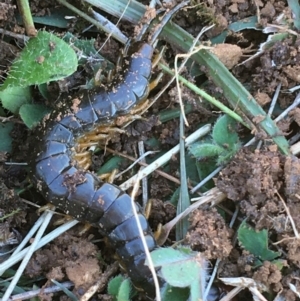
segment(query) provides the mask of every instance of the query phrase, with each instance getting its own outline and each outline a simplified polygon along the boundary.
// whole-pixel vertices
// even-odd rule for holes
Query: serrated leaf
[[[67,77],[76,71],[78,64],[76,53],[68,44],[61,39],[50,33],[45,31],[39,31],[36,37],[30,39],[18,58],[14,62],[11,67],[11,69],[6,80],[0,90],[15,86],[24,87],[32,85],[38,85],[47,82],[58,80]]]
[[[224,148],[218,145],[209,143],[194,143],[189,146],[189,150],[190,152],[196,159],[201,160],[201,159],[214,157],[220,155],[223,151],[224,153]]]
[[[31,94],[30,87],[10,87],[0,91],[0,99],[4,108],[15,114],[17,114],[21,106],[30,102],[31,100]]]
[[[19,113],[22,120],[23,120],[27,127],[31,129],[39,123],[45,115],[51,112],[50,108],[44,105],[40,104],[24,104],[20,109]]]
[[[227,149],[221,154],[220,154],[217,160],[217,165],[221,165],[227,163],[236,153],[240,148],[241,146],[241,144],[239,143],[235,144],[229,149]]]
[[[243,222],[240,226],[238,230],[238,239],[242,247],[244,248],[252,254],[256,256],[263,261],[267,260],[270,261],[281,255],[281,253],[279,252],[275,252],[271,250],[268,249],[268,231],[264,229],[260,231],[256,231],[246,224],[246,222]]]
[[[117,295],[122,282],[124,280],[124,276],[120,275],[117,276],[113,278],[109,281],[107,289],[109,294],[115,296]]]
[[[11,130],[12,131],[14,124],[11,122],[7,122],[5,123],[1,123],[0,126],[0,138],[1,136],[0,143],[0,151],[5,152],[11,152],[12,146],[12,139],[10,135]]]
[[[225,148],[227,148],[231,149],[239,140],[238,136],[236,132],[236,127],[237,123],[234,119],[227,115],[224,115],[219,118],[214,126],[212,134],[213,140],[219,145]]]
[[[123,280],[120,286],[119,291],[117,295],[117,301],[129,301],[130,299],[131,287],[131,283],[129,279],[127,278]]]

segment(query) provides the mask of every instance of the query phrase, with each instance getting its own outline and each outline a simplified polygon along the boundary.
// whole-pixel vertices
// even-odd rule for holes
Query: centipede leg
[[[158,243],[159,246],[160,244],[159,242],[161,241],[160,238],[163,234],[163,227],[161,223],[159,223],[155,232],[154,233],[154,237],[155,239]],[[152,199],[149,199],[145,207],[144,211],[144,215],[146,218],[148,220],[151,214],[152,207],[153,201],[152,203]]]
[[[45,205],[40,207],[37,211],[38,215],[39,214],[47,210],[51,210],[53,211],[55,210],[55,206],[53,204],[49,203],[48,203]]]
[[[120,53],[117,59],[115,66],[115,68],[109,71],[108,70],[107,81],[109,83],[111,83],[116,73],[121,69],[122,65],[123,58],[124,54],[123,55],[124,51],[123,49],[123,53]]]
[[[163,72],[160,72],[156,78],[149,83],[149,89],[150,91],[154,89],[158,84],[162,78],[163,76]]]
[[[159,62],[163,57],[163,55],[166,49],[166,46],[163,46],[160,52],[154,56],[153,60],[152,61],[152,68],[156,67]]]
[[[129,40],[127,41],[124,48],[120,53],[115,64],[115,68],[114,69],[109,71],[107,77],[107,82],[110,83],[111,83],[115,75],[118,71],[122,69],[122,65],[124,56],[127,54],[129,47],[130,49],[131,43],[131,39],[127,39]]]
[[[99,175],[99,179],[108,183],[113,183],[115,178],[118,171],[119,170],[116,169],[112,170],[112,172]]]
[[[75,218],[69,215],[64,215],[53,223],[53,226],[59,226],[66,223],[67,222],[74,219]]]

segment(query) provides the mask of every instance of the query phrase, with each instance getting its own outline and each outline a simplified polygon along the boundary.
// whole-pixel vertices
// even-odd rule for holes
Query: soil
[[[217,277],[247,277],[265,288],[266,300],[274,300],[279,292],[284,300],[298,300],[296,294],[290,290],[291,282],[300,293],[300,243],[298,231],[300,227],[300,161],[296,156],[283,156],[271,142],[271,137],[263,136],[265,144],[261,150],[243,147],[214,179],[215,186],[226,195],[226,199],[219,208],[202,207],[194,211],[189,217],[190,227],[183,243],[202,254],[213,264],[220,259]],[[245,63],[240,64],[254,54],[266,39],[266,34],[249,29],[237,33],[231,32],[225,43],[219,45],[212,50],[240,82],[244,84],[262,107],[267,108],[278,85],[282,87],[279,97],[279,106],[282,111],[293,102],[296,93],[287,93],[287,90],[299,84],[300,38],[294,36],[277,42],[258,56],[254,56]],[[74,283],[73,293],[79,298],[100,279],[105,285],[117,268],[113,266],[113,252],[95,228],[80,235],[83,225],[67,232],[35,253],[27,267],[24,277],[35,279],[37,287],[45,288],[52,285],[51,280],[64,281],[69,280]],[[36,208],[24,202],[25,199],[40,204],[44,202],[34,189],[25,189],[21,197],[14,191],[28,187],[27,171],[24,167],[4,165],[6,161],[26,162],[30,147],[24,142],[30,131],[14,115],[13,148],[10,154],[0,153],[0,218],[7,217],[0,224],[0,254],[13,250],[27,233],[37,219]],[[272,24],[278,24],[277,19],[282,14],[292,23],[292,14],[286,1],[264,0],[228,0],[202,1],[194,0],[195,9],[179,12],[172,20],[196,37],[203,26],[215,23],[215,27],[204,34],[203,41],[216,36],[225,30],[229,24],[251,16],[259,15],[259,26],[264,28]],[[127,127],[125,134],[117,134],[111,140],[107,148],[134,157],[138,157],[137,141],[145,141],[146,150],[168,150],[179,143],[179,120],[175,119],[162,123],[157,114],[166,109],[179,108],[176,86],[171,86],[149,110],[143,115],[143,119],[136,120]],[[149,184],[149,195],[152,201],[152,210],[148,221],[154,230],[161,224],[165,224],[176,216],[176,208],[170,198],[177,186],[161,175],[153,174]],[[268,230],[269,249],[280,253],[280,262],[264,260],[259,266],[255,266],[256,257],[236,242],[237,230],[243,219],[257,231]],[[187,116],[190,126],[186,131],[186,135],[220,114],[210,105],[197,102],[197,97],[184,87],[181,93],[193,109]],[[25,30],[16,20],[17,7],[15,1],[8,0],[0,2],[0,27],[16,34],[25,34]],[[13,59],[17,56],[22,46],[17,41],[2,34],[0,41],[0,78],[5,77]],[[106,36],[100,33],[94,34],[96,50],[101,47],[101,54],[114,63],[122,46],[112,39],[102,48]],[[300,124],[299,108],[295,108],[285,121],[279,123],[280,130],[289,137],[298,132]],[[32,14],[38,16],[49,14],[50,9],[60,4],[49,1],[30,1]],[[212,95],[216,95],[226,104],[218,88],[212,81],[201,76],[195,79],[186,71],[184,76],[196,82],[206,80],[205,90]],[[96,170],[110,156],[109,151],[94,155],[92,169]],[[167,174],[179,178],[179,157],[173,156]],[[85,82],[88,66],[72,77],[74,87]],[[94,296],[92,300],[110,300],[104,284]],[[218,300],[233,288],[222,285],[220,280],[216,280],[215,285],[221,293],[214,300]],[[120,29],[130,37],[136,31],[130,23],[120,22]],[[78,36],[85,24],[76,24],[71,21],[67,30]],[[41,294],[39,298],[48,300],[67,299],[64,294]],[[252,300],[251,293],[245,288],[233,300]],[[169,47],[165,55],[165,61],[174,57],[175,48]],[[159,146],[148,146],[146,142],[155,137],[160,142]],[[234,211],[239,212],[234,225],[229,225]],[[70,78],[67,85],[60,83],[53,90],[63,90],[66,85],[69,89]],[[175,235],[172,231],[166,245],[175,242]],[[164,77],[156,90],[160,89],[170,78]],[[246,130],[238,132],[242,139],[249,134]],[[116,184],[123,182],[129,173],[117,180]],[[148,11],[145,19],[153,16],[156,12]],[[73,179],[69,178],[69,186],[74,189]],[[63,33],[60,29],[53,28],[59,36]],[[8,257],[0,255],[1,263]],[[135,298],[143,300],[144,296],[140,294]],[[45,28],[52,32],[53,27]],[[4,112],[10,117],[10,112]]]

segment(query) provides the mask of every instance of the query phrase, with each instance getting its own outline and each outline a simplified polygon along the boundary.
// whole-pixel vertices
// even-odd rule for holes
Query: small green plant
[[[236,132],[236,126],[237,124],[235,120],[227,115],[224,115],[218,119],[213,129],[211,142],[201,142],[192,144],[189,148],[190,153],[198,159],[198,160],[212,158],[216,158],[217,165],[221,165],[229,161],[230,158],[239,150],[240,146],[239,138]]]
[[[274,252],[268,248],[268,230],[264,229],[260,231],[256,231],[244,222],[240,226],[238,230],[238,239],[241,246],[257,258],[256,259],[255,266],[261,266],[263,261],[272,261],[276,258],[282,254],[279,252]]]

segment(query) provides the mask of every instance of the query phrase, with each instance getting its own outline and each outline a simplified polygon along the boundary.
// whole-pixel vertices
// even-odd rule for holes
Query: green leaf
[[[179,250],[176,250],[172,248],[160,248],[151,252],[151,256],[153,261],[154,267],[158,267],[170,264],[176,263],[177,261],[189,259],[195,252],[193,252],[188,248],[183,248]]]
[[[258,27],[258,20],[257,16],[251,16],[244,19],[239,20],[236,22],[231,23],[225,31],[224,31],[219,35],[215,37],[210,40],[214,46],[214,44],[224,43],[224,42],[226,38],[232,31],[234,32],[238,32],[247,29],[248,29],[262,30],[263,29]]]
[[[258,20],[257,16],[250,16],[232,23],[228,26],[228,29],[232,31],[237,32],[247,29],[263,30],[258,26]]]
[[[31,92],[29,87],[11,87],[1,91],[0,92],[0,99],[4,108],[15,114],[17,114],[21,106],[30,102],[31,100]]]
[[[207,269],[207,263],[204,259],[199,252],[194,252],[187,248],[182,247],[177,250],[171,248],[159,249],[156,250],[151,253],[152,260],[155,267],[161,266],[161,274],[165,281],[171,285],[175,287],[181,287],[179,288],[189,287],[192,300],[197,300],[202,299],[202,297],[205,286],[207,275],[206,273]]]
[[[48,84],[46,83],[42,83],[44,84],[38,85],[38,89],[40,93],[43,97],[44,99],[49,100],[51,96],[51,92],[50,94],[48,90]]]
[[[191,181],[195,181],[193,182],[198,183],[200,179],[199,180],[199,176],[197,168],[197,164],[198,160],[196,160],[194,156],[193,156],[189,153],[187,153],[185,157],[186,162],[187,178]]]
[[[190,286],[193,283],[196,276],[200,271],[198,266],[196,265],[194,260],[189,260],[187,259],[182,262],[178,262],[175,264],[171,265],[167,267],[163,267],[161,272],[164,279],[171,285],[175,287],[180,287],[182,288]]]
[[[214,126],[212,134],[213,138],[214,141],[219,145],[227,149],[229,148],[229,149],[233,147],[239,140],[236,130],[237,122],[232,118],[225,114],[219,118]]]
[[[14,62],[11,67],[11,69],[1,89],[2,90],[12,86],[24,87],[32,85],[38,85],[46,82],[58,80],[66,77],[74,73],[77,68],[78,64],[76,53],[66,42],[52,34],[45,31],[39,31],[36,37],[30,39],[18,58]]]
[[[50,108],[44,105],[38,104],[24,104],[20,109],[19,113],[22,120],[23,120],[27,127],[31,129],[39,123],[45,115],[51,112]]]
[[[197,159],[200,160],[205,158],[214,157],[220,155],[223,151],[224,153],[224,148],[218,145],[213,144],[209,143],[204,143],[198,142],[200,143],[195,143],[190,145],[189,148],[190,153]]]
[[[281,253],[279,252],[275,252],[271,250],[268,249],[268,231],[264,229],[260,231],[256,231],[247,225],[244,221],[240,226],[238,230],[238,239],[242,247],[244,248],[252,254],[256,256],[263,261],[267,260],[270,261],[281,255]]]
[[[110,280],[108,284],[108,293],[113,296],[113,300],[116,301],[125,301],[130,300],[131,288],[131,284],[129,279],[121,275],[118,276]]]
[[[240,149],[241,145],[239,142],[238,144],[234,144],[231,148],[232,149],[225,149],[225,151],[221,154],[219,156],[217,160],[217,165],[221,165],[227,163],[236,153],[239,149]]]
[[[120,275],[118,275],[110,280],[108,284],[108,293],[111,295],[115,296],[117,295],[122,282],[124,280],[124,276]]]
[[[170,196],[170,200],[169,200],[172,205],[176,207],[178,203],[178,201],[180,194],[180,187],[177,187],[174,191],[171,197]]]
[[[209,175],[217,168],[216,163],[216,159],[214,158],[210,158],[206,160],[201,162],[197,161],[196,162],[197,171],[199,176],[200,181],[204,179]],[[202,192],[206,191],[214,187],[215,187],[215,185],[212,179],[204,185],[200,190]]]
[[[10,135],[11,130],[12,131],[14,124],[11,122],[7,122],[5,123],[1,123],[0,126],[0,138],[1,136],[0,143],[0,151],[3,152],[11,152],[12,146],[12,139]]]
[[[130,300],[131,287],[131,283],[129,279],[127,278],[123,280],[120,286],[119,291],[117,296],[117,300],[120,301],[125,301]]]

